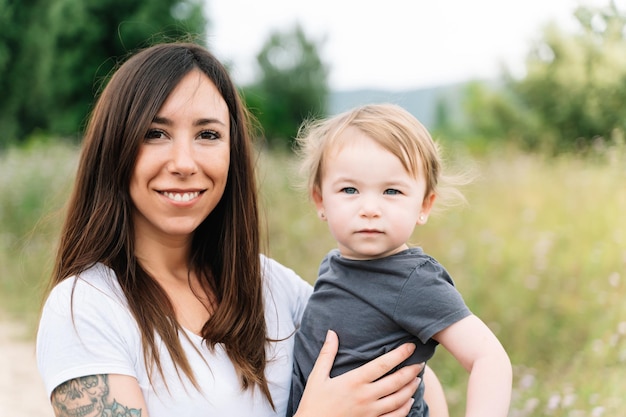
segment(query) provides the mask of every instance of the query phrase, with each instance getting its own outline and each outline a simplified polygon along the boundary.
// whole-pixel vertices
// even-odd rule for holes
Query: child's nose
[[[362,201],[361,210],[361,215],[367,217],[375,217],[380,215],[380,206],[376,198],[364,197]]]

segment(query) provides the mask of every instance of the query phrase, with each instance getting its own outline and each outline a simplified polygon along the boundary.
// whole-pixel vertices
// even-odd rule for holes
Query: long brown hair
[[[217,301],[211,316],[202,329],[202,336],[211,349],[218,343],[223,344],[238,372],[244,389],[257,385],[273,407],[265,374],[267,333],[263,305],[259,239],[259,222],[251,140],[249,130],[249,116],[224,66],[204,48],[192,43],[167,43],[150,47],[130,57],[114,74],[100,95],[87,125],[78,171],[61,236],[50,287],[71,276],[76,276],[99,261],[114,270],[141,332],[148,372],[154,367],[163,375],[154,333],[162,338],[176,366],[186,374],[196,387],[200,389],[177,336],[182,333],[169,298],[159,284],[142,269],[134,255],[133,206],[129,192],[129,184],[141,141],[162,104],[183,77],[193,69],[199,69],[211,79],[227,104],[230,116],[230,164],[227,183],[222,199],[213,211],[194,232],[189,267],[214,291]]]

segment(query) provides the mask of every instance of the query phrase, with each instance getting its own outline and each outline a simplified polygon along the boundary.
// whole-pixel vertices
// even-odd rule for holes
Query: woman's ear
[[[426,224],[429,215],[436,199],[436,193],[432,193],[424,198],[420,212],[418,218],[417,224],[422,225]]]
[[[311,194],[311,198],[315,204],[318,216],[321,220],[326,221],[326,218],[325,211],[323,203],[323,199],[321,191],[317,186],[316,188],[312,190]]]

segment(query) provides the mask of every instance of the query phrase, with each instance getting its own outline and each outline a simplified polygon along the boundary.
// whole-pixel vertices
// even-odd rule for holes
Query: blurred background
[[[621,417],[626,406],[626,185],[626,1],[529,0],[525,2],[444,0],[391,0],[373,5],[359,1],[241,0],[0,0],[0,322],[19,323],[27,328],[25,344],[32,342],[42,295],[52,265],[64,204],[72,183],[85,120],[98,93],[117,64],[133,51],[159,41],[190,39],[208,46],[230,69],[245,101],[259,122],[259,172],[267,240],[265,251],[313,283],[320,258],[335,244],[294,180],[292,144],[299,125],[305,118],[329,115],[370,102],[391,102],[404,106],[426,125],[445,150],[447,162],[453,170],[473,170],[478,179],[463,190],[469,204],[441,212],[417,230],[413,240],[447,267],[470,307],[495,331],[512,358],[515,373],[514,396],[510,416]],[[443,348],[430,363],[443,382],[453,416],[463,413],[467,375]],[[0,373],[0,387],[12,385],[14,374]],[[0,336],[0,352],[9,341]],[[21,417],[18,403],[13,414]]]

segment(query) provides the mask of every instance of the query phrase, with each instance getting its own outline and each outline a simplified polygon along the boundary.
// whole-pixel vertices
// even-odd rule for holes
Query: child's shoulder
[[[424,252],[422,248],[414,247],[403,252],[406,256],[410,258],[413,268],[413,273],[419,275],[423,278],[429,278],[438,280],[441,279],[453,284],[452,278],[445,267],[434,257]]]
[[[436,259],[432,256],[428,254],[420,247],[411,247],[393,256],[404,259],[408,262],[412,262],[416,267],[431,266],[439,268],[443,268],[443,265]]]

